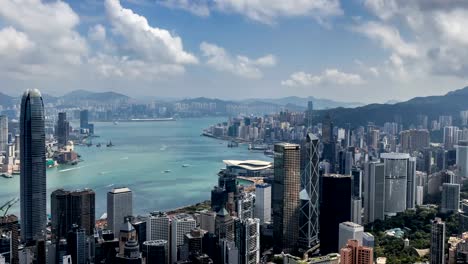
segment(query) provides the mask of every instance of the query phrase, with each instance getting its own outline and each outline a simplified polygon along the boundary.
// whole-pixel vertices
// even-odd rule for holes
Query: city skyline
[[[233,0],[212,1],[148,0],[65,1],[49,2],[41,0],[17,1],[5,0],[0,11],[0,34],[5,41],[0,50],[4,56],[2,80],[3,91],[12,94],[29,87],[39,87],[43,92],[52,94],[84,88],[95,91],[112,90],[118,92],[132,91],[134,97],[153,96],[174,97],[184,93],[187,97],[208,96],[229,99],[256,97],[313,96],[343,101],[358,101],[365,103],[404,100],[420,95],[438,95],[466,85],[466,41],[463,26],[468,9],[462,1],[413,1],[409,3],[400,0],[384,1],[370,0],[356,1],[290,1],[287,5],[277,1],[260,1],[241,5]],[[20,20],[27,15],[28,20]]]

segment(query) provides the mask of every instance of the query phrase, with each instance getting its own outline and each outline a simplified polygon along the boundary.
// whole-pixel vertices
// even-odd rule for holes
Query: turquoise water
[[[58,188],[73,189],[92,188],[96,193],[96,216],[99,217],[106,212],[106,193],[112,188],[126,186],[133,190],[133,197],[134,214],[142,214],[156,210],[166,210],[198,202],[210,198],[210,191],[217,182],[217,172],[224,167],[222,159],[253,159],[270,160],[261,153],[248,151],[246,145],[242,145],[238,148],[227,148],[227,142],[201,136],[202,130],[210,125],[224,121],[226,118],[195,118],[193,119],[183,119],[172,122],[160,122],[120,123],[116,126],[112,123],[95,123],[95,133],[101,137],[93,139],[94,144],[101,142],[103,147],[95,147],[77,146],[75,149],[84,161],[74,166],[62,166],[47,170],[48,200],[51,192]],[[0,178],[0,203],[10,198],[19,197],[19,175],[11,179]],[[9,212],[19,215],[19,203],[12,207]],[[104,146],[110,139],[115,146],[111,148]],[[188,163],[188,167],[181,166]],[[163,172],[170,169],[169,173]]]

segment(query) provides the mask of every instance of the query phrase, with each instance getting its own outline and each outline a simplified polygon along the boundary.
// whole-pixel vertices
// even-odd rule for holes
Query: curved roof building
[[[273,173],[273,163],[268,161],[254,160],[243,160],[245,161],[237,160],[222,160],[226,166],[226,173],[236,176],[259,177],[263,177]]]

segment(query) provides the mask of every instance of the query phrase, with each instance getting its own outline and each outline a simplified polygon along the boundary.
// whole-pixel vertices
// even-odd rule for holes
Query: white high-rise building
[[[255,210],[254,217],[260,219],[261,224],[272,221],[271,220],[271,193],[272,189],[270,184],[269,184],[263,183],[265,184],[260,184],[256,185],[255,194]]]
[[[341,248],[345,247],[348,241],[348,240],[353,239],[358,240],[360,245],[362,245],[363,235],[364,231],[364,227],[358,224],[351,222],[344,222],[339,224],[339,243],[338,247],[337,252],[339,252]]]
[[[171,223],[170,219],[167,215],[166,213],[160,212],[154,212],[147,218],[146,223],[147,241],[160,240],[170,241],[170,227]]]
[[[178,261],[178,257],[180,253],[180,248],[184,243],[184,238],[185,234],[189,233],[192,229],[196,228],[196,221],[191,215],[185,214],[180,214],[175,216],[172,220],[171,227],[171,263]]]
[[[454,212],[458,212],[459,208],[460,198],[460,186],[459,184],[449,183],[444,183],[442,187],[442,199],[441,206],[440,208],[442,213]]]
[[[133,215],[132,192],[129,188],[117,188],[111,190],[107,195],[107,215],[108,229],[112,230],[115,237],[119,236],[121,226],[124,222],[125,217]]]
[[[443,132],[444,140],[443,142],[446,149],[452,149],[458,142],[458,127],[454,126],[446,126],[443,128]]]
[[[4,115],[0,115],[0,154],[1,152],[5,152],[7,151],[8,143],[8,117]]]
[[[460,177],[468,177],[468,140],[463,140],[459,141],[457,146],[456,149],[456,162],[458,170],[458,172]]]
[[[204,211],[200,212],[200,228],[209,232],[210,233],[214,234],[215,232],[215,224],[216,214],[215,212],[206,210],[207,211]]]
[[[424,186],[417,186],[416,189],[416,205],[421,206],[419,205],[423,205],[424,190]]]

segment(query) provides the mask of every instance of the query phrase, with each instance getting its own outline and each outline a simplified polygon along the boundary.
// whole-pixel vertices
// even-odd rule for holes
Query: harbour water
[[[50,208],[50,193],[58,188],[73,189],[92,188],[96,193],[96,217],[99,218],[106,210],[106,194],[111,188],[127,186],[133,191],[134,214],[143,214],[157,210],[167,210],[209,199],[212,187],[217,184],[217,174],[224,165],[221,160],[228,159],[251,159],[272,160],[260,152],[250,152],[247,145],[241,145],[237,148],[227,148],[228,142],[200,136],[202,130],[210,125],[226,120],[222,118],[201,118],[185,119],[169,122],[122,122],[117,125],[110,123],[95,123],[95,132],[100,138],[93,138],[93,147],[77,146],[76,150],[81,156],[82,162],[74,166],[61,166],[47,170],[48,205]],[[0,204],[14,197],[19,197],[19,175],[15,175],[13,179],[0,178]],[[19,202],[9,212],[19,215]],[[111,147],[105,147],[110,139],[115,146]],[[96,143],[102,143],[102,147],[96,147]]]

